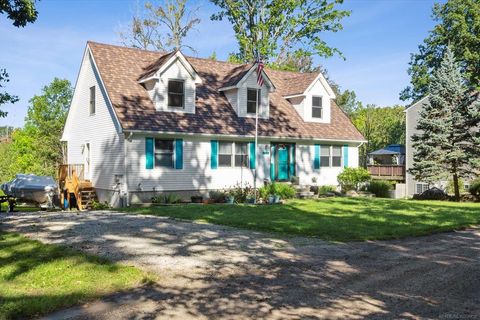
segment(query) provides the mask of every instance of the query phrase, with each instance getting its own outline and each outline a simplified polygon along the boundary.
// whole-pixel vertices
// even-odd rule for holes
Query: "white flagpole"
[[[258,110],[259,106],[258,101],[258,90],[259,92],[258,85],[258,81],[257,79],[256,99],[256,106],[255,127],[255,140],[254,145],[255,155],[255,159],[254,180],[254,202],[256,205],[257,201],[257,159],[259,156],[257,151],[258,137]]]

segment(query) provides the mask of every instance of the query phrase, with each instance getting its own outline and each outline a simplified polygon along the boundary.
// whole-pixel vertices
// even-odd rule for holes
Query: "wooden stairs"
[[[89,210],[93,209],[93,203],[98,201],[96,193],[91,181],[84,179],[84,169],[82,164],[68,164],[59,166],[58,178],[61,203],[63,207],[66,199],[67,199],[69,209],[70,208],[77,208],[80,210]]]

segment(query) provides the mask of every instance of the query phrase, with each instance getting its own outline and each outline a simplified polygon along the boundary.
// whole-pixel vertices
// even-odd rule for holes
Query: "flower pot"
[[[225,198],[225,202],[228,204],[234,204],[234,197],[232,196],[228,196]]]
[[[269,195],[271,196],[268,196],[268,204],[274,204],[275,202],[275,197],[273,195]]]
[[[255,198],[251,197],[253,198],[247,198],[246,201],[248,204],[255,204]]]
[[[276,204],[280,203],[280,196],[278,195],[274,195],[274,203]]]

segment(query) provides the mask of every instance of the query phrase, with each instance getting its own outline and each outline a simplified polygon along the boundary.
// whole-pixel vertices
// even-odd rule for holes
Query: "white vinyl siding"
[[[331,101],[332,97],[330,97],[326,89],[318,79],[305,95],[294,97],[289,99],[293,105],[295,109],[305,122],[309,122],[330,123],[331,119]],[[322,113],[320,117],[316,116],[319,112]],[[319,107],[318,103],[322,104]]]
[[[63,136],[67,143],[67,150],[68,164],[84,164],[89,158],[90,168],[90,177],[95,188],[113,190],[115,183],[115,176],[124,176],[124,137],[121,132],[112,107],[108,105],[107,95],[102,89],[98,75],[95,75],[93,61],[87,52],[81,67]],[[90,116],[91,110],[90,106],[92,87],[95,87],[95,117]]]

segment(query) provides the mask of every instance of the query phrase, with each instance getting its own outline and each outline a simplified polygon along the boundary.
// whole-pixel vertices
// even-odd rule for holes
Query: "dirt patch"
[[[60,213],[19,213],[2,217],[0,229],[21,233],[44,242],[61,244],[155,272],[162,278],[158,285],[115,295],[98,302],[56,313],[51,317],[80,319],[87,318],[114,319],[168,317],[183,319],[188,318],[270,318],[274,319],[335,318],[341,319],[386,318],[480,318],[480,229],[473,229],[402,240],[339,244],[332,244],[313,238],[280,238],[273,235],[207,224],[183,222],[167,218],[110,212]]]

